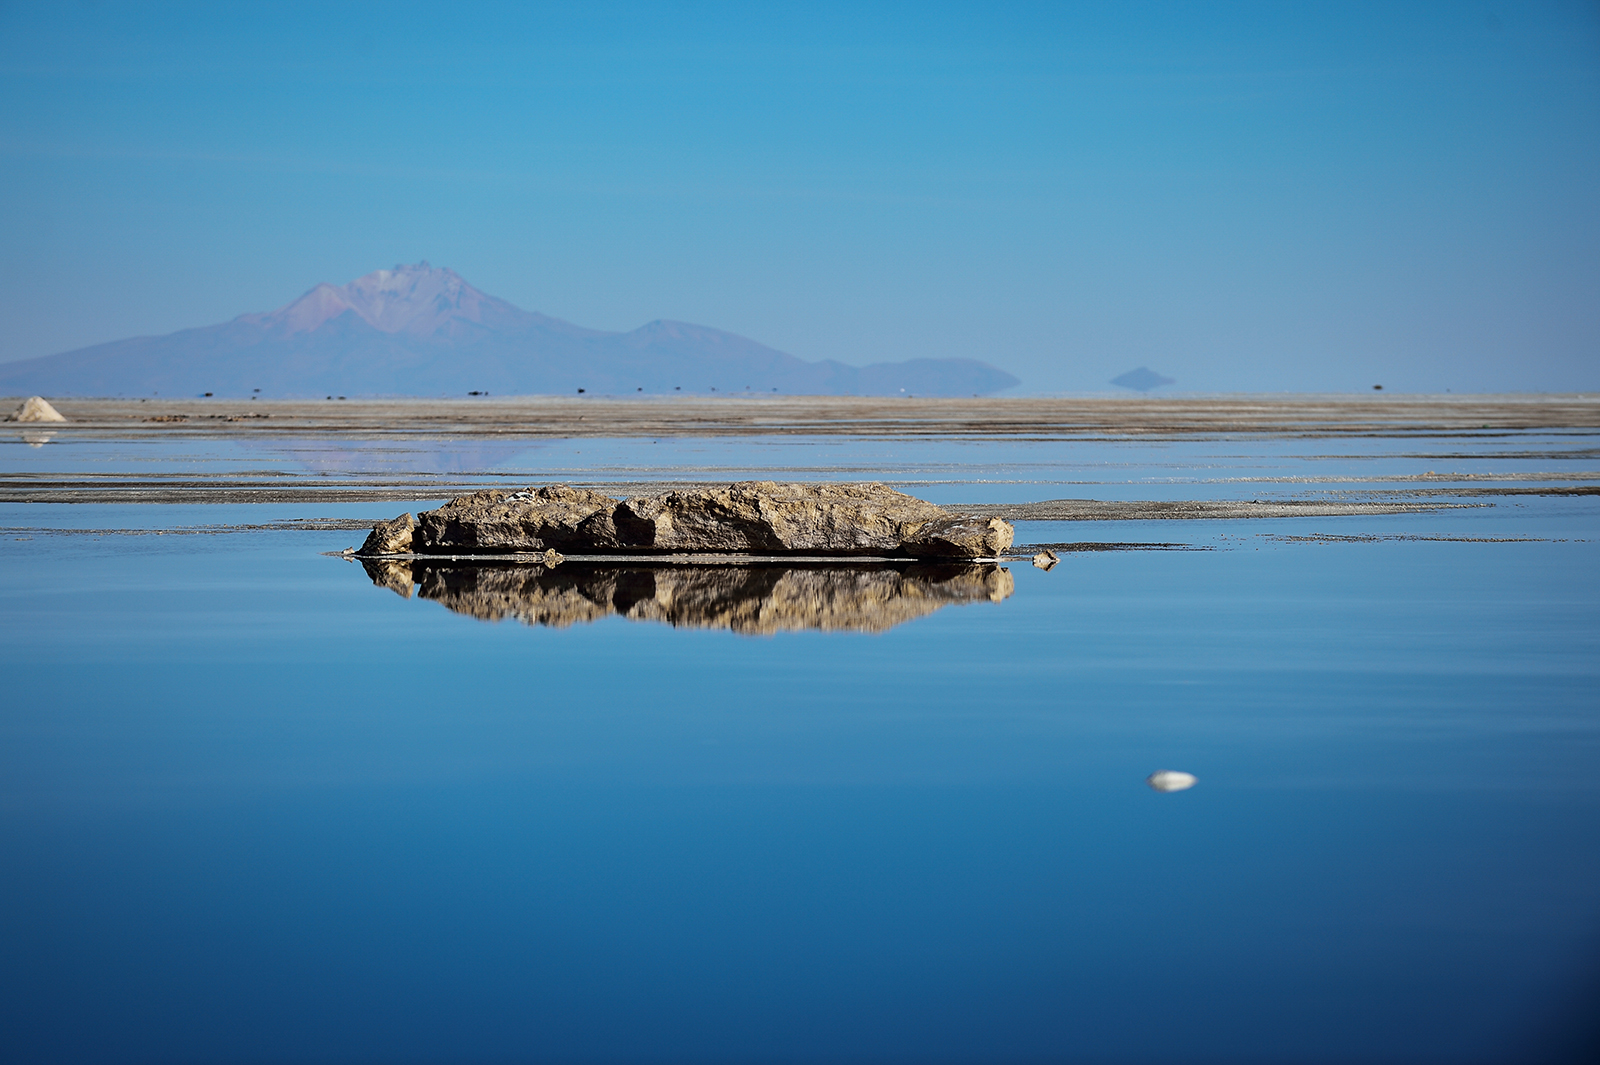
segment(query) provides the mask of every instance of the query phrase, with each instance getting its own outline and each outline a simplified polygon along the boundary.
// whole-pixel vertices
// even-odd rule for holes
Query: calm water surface
[[[51,1062],[974,1061],[1489,1062],[1586,1060],[1600,985],[1600,503],[1528,496],[1481,509],[1382,517],[1230,522],[1022,523],[1019,541],[1178,541],[1203,550],[1070,553],[1050,573],[1008,562],[1003,596],[967,595],[870,632],[802,627],[765,636],[609,610],[555,624],[483,620],[446,602],[376,587],[360,566],[319,554],[359,542],[360,533],[277,531],[186,536],[181,527],[333,516],[386,517],[410,505],[0,506],[0,655],[6,690],[0,717],[0,1037],[10,1061]],[[1177,498],[1221,498],[1195,448],[1127,450],[1134,474],[1105,474],[1116,455],[1059,445],[1039,457],[1053,481],[1178,479]],[[1397,444],[1363,459],[1316,459],[1299,443],[1220,441],[1232,466],[1413,471]],[[1113,497],[1106,490],[991,492],[955,444],[878,466],[939,465],[947,499]],[[805,465],[727,442],[703,466],[761,472]],[[1158,768],[1196,773],[1194,789],[1161,795],[1142,782]],[[863,444],[847,467],[875,470]],[[50,461],[52,443],[12,463]],[[163,535],[65,532],[140,528]]]

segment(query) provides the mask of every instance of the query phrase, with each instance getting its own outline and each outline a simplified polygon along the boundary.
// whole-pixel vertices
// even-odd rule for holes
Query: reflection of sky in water
[[[1096,1059],[1303,1060],[1504,1060],[1556,1033],[1582,1003],[1600,935],[1600,570],[1594,509],[1566,500],[1566,508],[1271,523],[1275,532],[1406,533],[1485,529],[1535,515],[1591,542],[1286,544],[1258,539],[1259,522],[1121,523],[1096,539],[1170,539],[1176,525],[1236,551],[1068,554],[1051,574],[1014,564],[1015,591],[1001,606],[941,610],[875,635],[801,631],[768,641],[605,617],[567,628],[491,625],[374,587],[357,566],[315,553],[347,546],[350,533],[261,533],[213,537],[37,537],[0,552],[0,654],[8,689],[0,726],[0,920],[8,957],[0,1003],[10,1046],[49,1060],[293,1059],[305,1047],[409,1060],[602,1059],[753,1060],[779,1047],[796,1059]],[[160,511],[169,524],[324,514],[330,507],[184,507]],[[144,507],[69,509],[82,527],[130,525]],[[1200,787],[1159,795],[1144,780],[1162,767],[1195,773]],[[1040,541],[1079,529],[1039,523],[1018,532]],[[44,508],[5,506],[6,524]]]

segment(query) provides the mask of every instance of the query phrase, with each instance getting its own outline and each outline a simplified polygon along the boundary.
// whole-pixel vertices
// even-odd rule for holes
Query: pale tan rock
[[[631,499],[618,507],[613,520],[622,544],[657,550],[691,552],[846,554],[891,555],[928,523],[949,516],[941,508],[877,484],[783,484],[768,481],[738,483],[722,488],[670,492]]]
[[[439,509],[420,513],[415,541],[416,550],[423,552],[542,552],[550,548],[615,547],[610,530],[610,515],[618,502],[595,492],[557,484],[512,493],[501,490],[487,490],[456,498]]]
[[[879,484],[786,484],[764,481],[635,497],[621,503],[591,491],[556,485],[510,493],[494,489],[459,498],[420,516],[415,550],[428,553],[535,552],[555,547],[570,553],[640,552],[951,558],[996,557],[1011,545],[1012,527],[1000,519],[960,515]]]
[[[1034,567],[1042,570],[1049,571],[1059,562],[1059,558],[1054,551],[1046,549],[1034,555],[1031,561]]]
[[[928,523],[907,539],[903,547],[906,554],[921,558],[995,558],[1009,548],[1013,542],[1014,530],[1010,524],[998,518],[962,515],[938,519]]]
[[[765,481],[737,483],[724,488],[671,492],[629,500],[617,507],[612,519],[620,544],[655,550],[773,554],[858,555],[967,558],[996,556],[1011,544],[1012,528],[1004,521],[955,515],[933,504],[877,484],[788,484]]]
[[[68,421],[53,406],[41,397],[33,396],[25,400],[8,420],[20,422],[63,422]]]
[[[414,536],[415,522],[410,513],[405,513],[394,519],[376,524],[356,554],[363,556],[409,553],[412,549]]]

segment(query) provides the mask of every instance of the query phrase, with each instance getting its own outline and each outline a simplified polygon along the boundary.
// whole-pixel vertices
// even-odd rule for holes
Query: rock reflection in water
[[[1013,594],[1013,578],[1005,567],[978,563],[762,565],[609,565],[567,563],[551,569],[541,565],[475,564],[369,559],[361,561],[373,583],[403,595],[435,600],[451,610],[490,622],[511,618],[530,625],[565,627],[614,615],[680,627],[725,629],[753,635],[802,630],[880,632],[950,605],[1001,601]]]

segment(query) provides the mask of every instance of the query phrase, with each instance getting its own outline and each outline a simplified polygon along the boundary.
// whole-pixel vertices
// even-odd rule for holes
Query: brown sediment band
[[[1398,514],[1475,507],[1487,504],[1393,501],[1359,502],[1309,500],[1261,501],[1199,500],[1175,501],[1106,501],[1079,499],[1064,499],[1015,504],[966,504],[959,509],[975,514],[1003,516],[1010,521],[1072,521],[1282,518]]]

